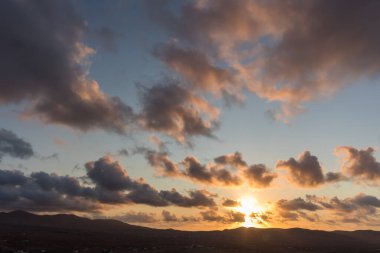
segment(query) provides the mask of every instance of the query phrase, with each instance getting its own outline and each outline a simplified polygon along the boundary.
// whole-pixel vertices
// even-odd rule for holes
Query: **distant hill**
[[[219,231],[202,231],[198,232],[154,229],[131,225],[119,221],[99,219],[93,220],[73,215],[62,214],[56,215],[37,215],[21,211],[15,211],[7,213],[0,213],[0,252],[12,252],[16,250],[26,250],[30,252],[72,252],[109,252],[106,250],[113,250],[112,252],[225,252],[280,252],[284,253],[291,252],[337,252],[341,253],[350,252],[380,252],[380,232],[374,231],[338,231],[328,232],[295,228],[291,229],[270,229],[242,228]]]

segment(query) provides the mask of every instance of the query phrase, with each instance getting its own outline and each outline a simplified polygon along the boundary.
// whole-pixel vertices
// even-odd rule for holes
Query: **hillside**
[[[115,220],[93,220],[72,215],[61,214],[57,215],[37,215],[21,211],[16,211],[7,213],[0,213],[0,252],[12,252],[17,249],[27,250],[31,252],[74,252],[105,252],[109,250],[116,252],[274,252],[376,252],[380,252],[380,232],[374,231],[336,231],[330,232],[309,230],[296,228],[292,229],[274,229],[240,228],[231,230],[198,232],[153,229],[131,225]]]

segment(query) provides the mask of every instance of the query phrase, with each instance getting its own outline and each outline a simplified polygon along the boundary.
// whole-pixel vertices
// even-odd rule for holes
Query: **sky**
[[[150,227],[189,230],[225,229],[243,226],[288,228],[295,227],[329,230],[380,229],[380,154],[379,82],[380,66],[380,2],[375,0],[298,1],[248,0],[139,1],[135,0],[90,1],[6,0],[0,2],[0,134],[0,211],[23,210],[44,214],[69,213],[92,218],[108,218]]]

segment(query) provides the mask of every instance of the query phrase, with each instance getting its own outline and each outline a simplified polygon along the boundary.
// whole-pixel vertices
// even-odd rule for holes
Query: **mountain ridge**
[[[121,221],[108,219],[91,219],[70,214],[40,215],[18,210],[17,211],[5,212],[0,212],[0,253],[2,247],[13,249],[22,247],[28,249],[40,248],[49,249],[53,252],[68,252],[75,248],[86,248],[91,252],[101,252],[100,250],[106,248],[112,249],[116,252],[127,252],[132,249],[138,252],[267,252],[380,252],[380,231],[368,230],[346,231],[328,231],[297,228],[284,229],[280,228],[245,228],[205,231],[185,231],[170,229],[156,229],[128,224]],[[29,242],[24,245],[20,245],[20,240]]]

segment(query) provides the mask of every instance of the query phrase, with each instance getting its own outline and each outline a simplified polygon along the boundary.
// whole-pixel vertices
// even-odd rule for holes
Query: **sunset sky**
[[[39,213],[70,213],[93,218],[110,218],[150,227],[195,230],[223,229],[244,226],[267,227],[299,227],[330,230],[380,229],[380,84],[380,0],[299,1],[295,0],[236,0],[153,1],[126,0],[96,1],[2,0],[0,6],[0,205],[1,211],[24,210]]]

